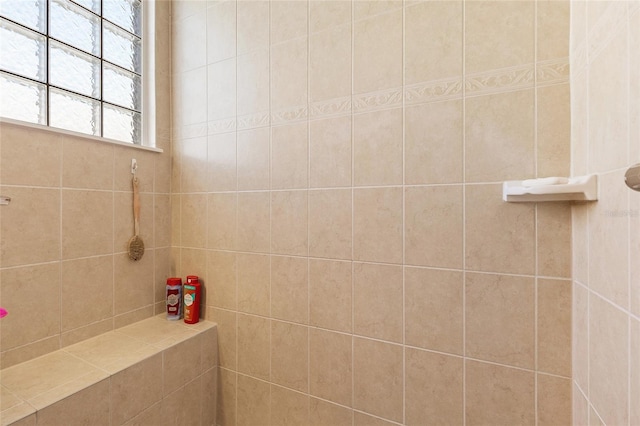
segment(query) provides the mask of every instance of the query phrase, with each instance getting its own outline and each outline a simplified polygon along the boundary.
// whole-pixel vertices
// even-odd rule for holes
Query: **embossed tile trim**
[[[571,53],[571,57],[570,61],[572,70],[575,71],[575,74],[579,74],[581,72],[586,68],[588,63],[587,54],[587,50],[586,43],[583,43]]]
[[[406,86],[404,92],[405,104],[415,104],[462,98],[462,78],[453,78],[449,79],[439,80],[416,84],[410,86]]]
[[[173,135],[175,139],[187,139],[199,137],[206,136],[208,131],[206,123],[199,123],[194,125],[182,126],[178,127],[174,129]]]
[[[336,98],[323,101],[313,102],[309,105],[309,118],[321,118],[331,117],[350,114],[352,110],[352,100],[351,96],[346,96],[348,97]]]
[[[621,8],[610,5],[605,11],[593,27],[588,34],[588,61],[590,62],[597,57],[622,30],[626,30],[625,20],[629,17],[629,8]]]
[[[402,106],[403,98],[402,89],[398,88],[378,92],[374,92],[356,95],[353,96],[353,110],[357,113]]]
[[[569,80],[570,70],[569,58],[560,58],[562,59],[557,59],[539,62],[536,65],[536,74],[537,86],[544,86],[553,84],[564,83]]]
[[[263,113],[250,114],[252,115],[239,116],[237,120],[237,128],[238,130],[255,128],[269,126],[270,124],[270,116],[268,112],[261,112]]]
[[[236,129],[236,118],[228,118],[220,120],[212,121],[208,122],[208,135],[214,134],[225,133],[237,130]]]
[[[495,93],[533,87],[535,82],[535,72],[534,63],[526,65],[501,69],[481,73],[468,75],[465,80],[465,95],[477,95]]]
[[[283,124],[291,122],[296,122],[308,119],[309,113],[308,115],[309,110],[307,106],[303,106],[293,107],[288,109],[276,111],[271,114],[271,124]]]

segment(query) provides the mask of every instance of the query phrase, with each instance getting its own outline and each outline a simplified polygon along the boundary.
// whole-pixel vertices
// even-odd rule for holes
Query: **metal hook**
[[[9,205],[10,201],[11,201],[11,197],[5,196],[1,196],[0,194],[0,205]]]

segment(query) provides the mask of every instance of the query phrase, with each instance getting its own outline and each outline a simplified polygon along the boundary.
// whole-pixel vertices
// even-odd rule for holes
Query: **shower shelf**
[[[597,201],[597,175],[588,175],[583,176],[569,178],[561,177],[555,177],[521,180],[507,181],[503,183],[503,200],[507,202],[539,202],[562,201]]]

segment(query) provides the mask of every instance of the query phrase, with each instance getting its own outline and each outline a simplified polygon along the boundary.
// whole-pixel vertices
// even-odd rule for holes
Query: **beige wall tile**
[[[465,72],[472,73],[526,64],[534,63],[534,35],[535,15],[534,2],[530,1],[518,2],[506,2],[478,1],[465,4]]]
[[[296,189],[307,188],[308,184],[309,145],[308,124],[305,122],[296,124],[274,127],[271,132],[271,189]]]
[[[180,276],[195,275],[200,277],[201,284],[206,284],[205,276],[207,271],[207,265],[206,250],[200,249],[193,249],[183,248],[181,251],[179,272],[174,275]]]
[[[59,225],[61,220],[60,203],[60,191],[55,189],[43,189],[23,187],[13,187],[9,188],[2,186],[0,190],[2,194],[12,198],[10,208],[4,207],[1,218],[0,227],[0,234],[3,238],[0,242],[0,264],[4,267],[14,266],[58,260],[60,256],[60,242],[61,238]]]
[[[465,415],[467,425],[508,424],[535,424],[535,394],[534,373],[491,364],[487,364],[475,361],[466,360]]]
[[[129,421],[123,424],[129,426],[154,426],[162,423],[164,419],[163,418],[163,406],[162,402],[159,402],[149,408],[145,410],[135,417]]]
[[[113,173],[113,189],[117,191],[132,191],[132,184],[131,163],[134,158],[137,163],[137,169],[136,176],[139,181],[139,191],[142,193],[149,193],[154,191],[155,160],[158,154],[153,152],[133,150],[129,147],[116,145],[114,146]]]
[[[352,18],[352,8],[350,2],[340,2],[321,0],[310,0],[309,4],[310,14],[310,23],[309,21],[310,32],[313,33],[338,25],[350,22]]]
[[[94,141],[89,141],[79,138],[67,136],[63,138],[62,159],[62,186],[68,188],[79,188],[112,190],[114,183],[114,149],[112,145],[108,144],[101,144]]]
[[[208,258],[207,269],[207,276],[210,283],[208,297],[208,305],[228,309],[237,309],[237,270],[236,253],[220,251],[209,251],[207,254]]]
[[[181,73],[181,77],[172,84],[172,103],[173,123],[174,129],[180,129],[183,127],[206,122],[208,116],[207,109],[207,91],[202,89],[207,84],[207,68],[205,66]]]
[[[592,59],[589,68],[588,81],[588,130],[589,134],[588,155],[590,172],[604,172],[617,168],[627,166],[628,154],[624,149],[612,149],[612,142],[624,147],[624,143],[612,141],[624,141],[627,136],[628,128],[628,112],[629,102],[628,43],[626,31],[618,31],[615,37],[616,32],[611,31],[611,40],[598,56]]]
[[[238,372],[250,375],[265,380],[270,380],[270,320],[260,317],[238,314]]]
[[[634,424],[640,422],[640,404],[637,403],[640,401],[640,321],[631,318],[630,323],[630,364],[629,368],[630,384],[629,392],[630,402],[630,409],[629,418],[630,424]]]
[[[405,423],[409,425],[424,423],[427,418],[431,422],[441,424],[459,424],[463,423],[464,408],[463,403],[463,359],[410,348],[405,348]]]
[[[396,109],[379,111],[355,115],[353,119],[354,134],[353,138],[354,174],[354,186],[364,186],[402,184],[403,167],[402,152],[403,147],[402,126],[403,114],[401,109]]]
[[[279,386],[271,385],[271,424],[276,425],[309,425],[309,397],[308,395],[292,391]]]
[[[2,306],[10,313],[0,321],[0,347],[5,351],[49,337],[56,336],[60,334],[61,299],[60,266],[58,262],[50,264],[35,265],[18,268],[5,269],[0,272],[0,292],[3,301]]]
[[[309,191],[309,255],[319,257],[342,259],[352,259],[352,189],[338,190],[325,190]]]
[[[359,20],[398,9],[402,7],[402,3],[396,0],[365,0],[354,3],[353,18],[355,20]]]
[[[2,141],[2,155],[0,159],[0,181],[6,185],[22,185],[56,187],[60,185],[61,179],[62,136],[47,132],[25,128],[25,129],[9,125],[3,123],[0,132],[0,137]]]
[[[154,259],[152,255],[145,256],[137,262],[130,260],[127,254],[114,255],[114,283],[113,287],[114,291],[114,314],[121,314],[153,304],[154,300],[154,290],[153,275]]]
[[[61,331],[67,331],[110,318],[114,315],[114,259],[109,255],[61,262],[61,280],[60,297],[65,301],[64,308],[61,312]],[[129,282],[122,285],[133,285]],[[135,283],[136,288],[141,283]],[[118,313],[125,312],[119,309]]]
[[[260,50],[237,57],[237,114],[240,115],[265,112],[269,110],[269,57],[268,50]],[[249,2],[239,2],[238,4],[246,4]]]
[[[62,190],[62,258],[67,259],[108,254],[113,253],[113,238],[114,234],[113,221],[114,216],[113,209],[113,193],[109,192]],[[91,206],[92,215],[87,215],[87,206]]]
[[[162,354],[157,354],[129,368],[111,376],[111,418],[114,423],[121,424],[130,419],[162,399]],[[145,384],[146,392],[137,392],[141,384]]]
[[[542,374],[537,374],[537,403],[538,419],[537,424],[542,425],[546,425],[571,424],[572,420],[571,380]]]
[[[173,392],[177,391],[201,374],[202,370],[201,336],[197,336],[186,340],[164,350],[162,354],[163,358],[163,394],[166,399]]]
[[[172,149],[168,140],[165,144],[157,140],[158,146],[167,144],[164,148],[164,153],[156,156],[154,164],[155,169],[154,172],[154,191],[159,193],[168,194],[171,192],[171,180],[172,172],[171,174],[172,162],[171,151]],[[166,119],[170,122],[170,118]]]
[[[629,210],[627,190],[624,186],[620,184],[623,180],[623,170],[610,173],[599,175],[600,187],[608,190],[600,191],[598,204],[590,206],[588,219],[589,245],[588,267],[590,288],[623,307],[627,307],[629,302],[629,294],[628,275],[630,258],[628,254],[629,220],[625,213]]]
[[[465,354],[471,357],[531,369],[535,368],[535,304],[534,300],[535,284],[533,278],[488,274],[467,273],[465,287]]]
[[[396,421],[402,421],[403,415],[403,360],[403,348],[400,346],[362,338],[354,338],[353,347],[354,368],[353,372],[354,390],[354,408],[388,419]]]
[[[271,378],[272,382],[302,392],[308,392],[309,381],[308,376],[309,367],[308,362],[309,355],[308,350],[309,346],[308,329],[306,326],[301,326],[278,321],[271,321]]]
[[[352,120],[350,116],[310,121],[310,183],[310,187],[318,188],[339,187],[350,186],[352,181]]]
[[[0,363],[4,369],[15,365],[52,352],[60,348],[60,337],[55,336],[46,339],[40,340],[30,344],[18,347],[12,350],[3,350],[0,354]]]
[[[562,280],[539,279],[537,295],[537,366],[538,370],[567,377],[571,376],[571,321],[572,315],[571,311],[572,289],[571,281]]]
[[[447,2],[423,2],[405,8],[405,32],[404,37],[405,59],[405,84],[411,84],[462,75],[463,43],[463,3],[459,1],[451,1]]]
[[[203,375],[210,370],[216,370],[216,368],[219,364],[218,347],[218,338],[217,327],[215,328],[211,328],[204,332],[200,335],[201,345],[200,349],[202,362],[202,369]]]
[[[301,191],[280,191],[271,193],[271,253],[294,255],[308,255],[308,194],[306,190]]]
[[[237,54],[239,55],[245,52],[258,49],[264,49],[269,47],[269,23],[270,7],[269,2],[259,1],[252,1],[248,2],[238,2],[236,6],[237,14]]]
[[[537,26],[536,37],[537,35],[536,44],[537,48],[536,55],[538,61],[557,58],[563,58],[569,56],[569,24],[571,4],[569,1],[543,1],[537,3],[536,8]]]
[[[278,110],[288,108],[295,106],[306,106],[308,99],[307,95],[308,69],[308,43],[306,37],[292,40],[271,47],[270,56],[270,86],[271,108]]]
[[[352,403],[352,362],[353,356],[351,336],[333,332],[310,328],[309,333],[309,393],[314,396],[346,406],[351,407]],[[325,406],[315,406],[312,398],[310,416],[312,421],[326,420],[335,418],[342,419],[344,414],[339,412],[342,410],[329,408]]]
[[[287,0],[275,2],[271,4],[270,38],[272,44],[278,43],[300,37],[306,36],[308,31],[308,2],[292,1]]]
[[[214,308],[210,310],[212,313],[211,320],[216,322],[218,334],[219,362],[220,366],[227,369],[231,369],[235,370],[237,365],[237,314],[232,311]],[[222,410],[219,406],[218,413]],[[224,375],[220,379],[222,382]]]
[[[235,57],[234,58],[211,64],[207,66],[207,94],[208,98],[207,107],[208,119],[209,121],[232,117],[236,114],[236,78],[237,74]]]
[[[167,194],[153,194],[153,241],[155,247],[167,247],[171,246],[171,197]]]
[[[589,399],[592,405],[598,412],[605,424],[626,424],[629,420],[629,393],[628,378],[629,368],[628,347],[629,343],[628,332],[628,315],[592,293],[589,300]]]
[[[193,389],[202,389],[201,377],[198,377],[166,397],[163,401],[162,406],[164,423],[173,426],[178,426],[188,424],[199,424],[201,421],[201,399],[188,392]]]
[[[405,111],[405,159],[405,184],[414,184],[459,183],[463,181],[463,150],[462,101],[457,100],[433,103],[407,107]],[[450,2],[422,3],[426,6],[445,4],[449,6]]]
[[[109,400],[110,390],[110,380],[106,379],[91,386],[37,412],[37,418],[38,424],[47,425],[59,425],[62,418],[67,424],[109,425],[110,415],[110,404]]]
[[[218,383],[218,368],[212,368],[201,375],[201,399],[200,403],[201,405],[201,424],[206,425],[211,425],[216,424],[217,414],[217,409],[218,393],[217,389]]]
[[[166,303],[166,279],[175,275],[172,271],[171,249],[167,247],[168,248],[156,249],[153,252],[155,256],[154,265],[155,265],[154,272],[154,301],[157,302]],[[161,312],[165,312],[164,307]]]
[[[153,303],[130,311],[123,314],[120,314],[113,317],[113,328],[118,328],[126,326],[145,319],[150,317],[154,314],[154,310],[156,305]],[[167,312],[164,309],[163,312]]]
[[[354,426],[392,426],[398,424],[393,422],[385,420],[356,411],[353,411],[353,422]]]
[[[232,250],[236,248],[237,228],[237,193],[209,193],[207,197],[207,247],[209,248],[225,250]]]
[[[353,89],[354,93],[363,93],[402,86],[402,11],[397,10],[354,23],[353,35]]]
[[[589,284],[588,275],[589,271],[588,258],[589,254],[588,231],[588,207],[583,205],[577,205],[572,208],[572,276],[574,280],[585,285]]]
[[[463,188],[459,185],[454,186],[414,187],[405,188],[405,216],[404,220],[405,232],[404,240],[405,246],[405,260],[407,264],[427,266],[455,268],[462,268],[463,264]]]
[[[304,258],[280,256],[271,256],[271,317],[303,324],[308,324],[309,320],[309,312],[308,267],[308,260]]]
[[[206,11],[207,17],[206,33],[207,47],[207,62],[212,63],[232,57],[236,54],[237,30],[236,7],[236,2],[220,2],[209,4]]]
[[[465,178],[467,182],[489,182],[533,178],[535,173],[534,164],[535,159],[534,140],[534,90],[521,90],[512,92],[469,98],[465,103]],[[490,7],[498,11],[502,7],[492,2]],[[472,2],[466,8],[471,8],[484,2]],[[512,4],[527,4],[527,2],[518,2]],[[501,1],[500,5],[511,4]]]
[[[574,424],[586,425],[588,424],[589,408],[588,403],[583,394],[578,387],[574,383],[572,395],[573,396],[572,411],[572,416],[574,420]]]
[[[571,278],[571,255],[572,251],[571,220],[571,206],[563,205],[565,203],[542,203],[537,205],[536,219],[537,223],[536,227],[537,231],[537,273],[542,276]]]
[[[204,5],[199,5],[197,12],[183,18],[174,17],[171,28],[172,30],[172,39],[175,44],[184,47],[181,49],[173,49],[171,57],[172,61],[172,71],[179,72],[196,69],[205,65],[207,57],[206,54],[207,50],[206,46],[207,38],[202,36],[206,33],[206,11]]]
[[[309,424],[315,426],[331,425],[342,426],[351,426],[353,423],[353,411],[345,407],[322,400],[310,397],[309,420]]]
[[[63,331],[59,337],[55,338],[60,341],[59,347],[65,347],[108,332],[114,330],[114,318],[111,316],[107,319],[92,323],[88,325],[75,328],[67,332]]]
[[[237,170],[236,147],[236,132],[213,135],[210,135],[208,141],[208,163],[209,191],[231,191],[237,189]]]
[[[571,76],[571,106],[574,111],[580,111],[580,114],[573,114],[571,118],[571,170],[574,175],[582,175],[589,172],[588,155],[588,123],[587,112],[589,107],[588,102],[588,81],[586,72],[581,72],[580,74]]]
[[[536,129],[537,141],[537,175],[541,177],[554,176],[570,176],[571,158],[571,145],[567,142],[571,140],[571,120],[569,108],[567,108],[571,101],[569,84],[563,84],[537,88],[537,125]],[[569,2],[557,1],[540,2],[539,7],[552,9],[566,4]]]
[[[533,274],[535,270],[534,260],[535,240],[534,223],[535,213],[534,207],[526,204],[504,203],[501,198],[502,185],[475,185],[466,187],[465,192],[465,267],[472,270],[525,274]]]
[[[242,312],[268,316],[270,311],[270,257],[267,255],[246,254],[238,253],[236,258],[237,266],[237,286],[238,310]]]
[[[309,323],[314,326],[346,332],[352,332],[352,264],[348,262],[314,259],[309,259]]]
[[[405,285],[405,305],[404,322],[405,344],[433,350],[458,354],[463,354],[463,272],[405,267],[404,273]]]
[[[267,192],[249,192],[245,193],[238,193],[238,225],[237,250],[257,252],[268,252],[270,243],[270,194]]]
[[[223,368],[219,369],[218,393],[220,396],[217,401],[217,422],[221,425],[236,425],[237,386],[237,373]]]
[[[354,190],[354,259],[368,261],[398,263],[402,262],[402,188],[377,188],[375,189],[360,189]]]
[[[309,91],[310,101],[318,101],[346,97],[351,95],[352,81],[352,24],[348,22],[343,25],[332,27],[324,31],[312,33],[309,40]],[[324,2],[322,7],[327,8],[332,7],[339,8],[345,5],[350,6],[347,2]],[[320,6],[314,6],[323,2],[310,1],[312,11]]]
[[[270,139],[268,127],[238,132],[237,136],[238,190],[247,190],[268,189],[270,171],[269,160],[270,156],[269,151]]]
[[[264,423],[266,419],[270,419],[270,385],[266,382],[261,381],[244,375],[238,375],[237,418],[237,426],[244,425],[249,426]]]
[[[401,266],[381,265],[362,263],[353,263],[353,330],[355,334],[366,336],[399,343],[403,341],[402,333],[403,327],[403,274]]]
[[[588,390],[588,381],[589,371],[588,367],[589,357],[589,331],[587,325],[589,322],[589,315],[588,311],[589,301],[589,297],[588,290],[580,284],[573,282],[572,309],[572,376],[575,383],[582,389]]]

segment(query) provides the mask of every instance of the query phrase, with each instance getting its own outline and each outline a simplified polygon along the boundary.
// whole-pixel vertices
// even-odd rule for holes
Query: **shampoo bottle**
[[[181,314],[182,296],[182,282],[181,278],[174,278],[167,278],[166,289],[167,320],[176,320],[180,319]]]
[[[186,277],[186,282],[184,286],[184,322],[188,324],[196,324],[199,320],[201,297],[201,285],[197,276],[191,275]]]

